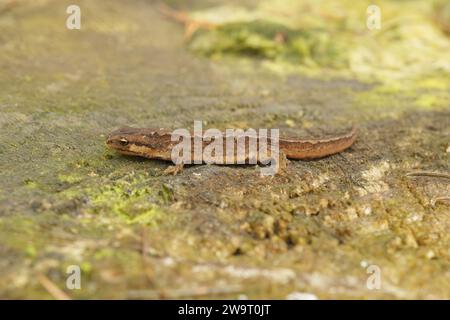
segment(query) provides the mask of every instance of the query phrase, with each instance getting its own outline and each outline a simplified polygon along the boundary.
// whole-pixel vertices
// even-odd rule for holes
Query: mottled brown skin
[[[115,131],[109,135],[106,144],[111,148],[122,154],[169,161],[172,161],[171,155],[172,149],[180,141],[171,141],[172,132],[164,129],[138,128],[125,127]],[[293,138],[279,138],[279,148],[282,158],[307,160],[320,158],[338,153],[350,147],[356,139],[357,133],[354,127],[349,133],[342,135],[324,139],[311,139],[305,140]],[[232,158],[234,164],[240,161],[244,161],[248,164],[248,160],[257,156],[248,153],[247,143],[245,155],[238,155],[235,140],[235,152]],[[192,152],[191,159],[193,163],[196,159],[200,162],[203,160],[194,158],[194,148],[192,147]],[[182,164],[175,170],[169,170],[172,174],[182,169]],[[212,141],[207,141],[203,140],[203,148],[207,146]],[[194,146],[194,137],[192,137],[191,145]],[[224,155],[226,152],[226,146],[224,140]],[[270,144],[270,138],[267,143]]]
[[[178,144],[178,141],[172,142],[171,139],[171,132],[163,129],[139,128],[124,127],[113,132],[107,138],[106,144],[111,148],[122,154],[137,156],[153,159],[157,159],[171,161],[171,151],[174,145]]]

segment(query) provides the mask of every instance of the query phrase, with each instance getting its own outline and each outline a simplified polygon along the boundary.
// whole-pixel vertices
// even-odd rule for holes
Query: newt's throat
[[[157,159],[170,160],[170,151],[157,150],[143,144],[137,144],[130,142],[128,146],[126,148],[122,149],[116,149],[117,152],[127,155],[138,156],[153,159]]]

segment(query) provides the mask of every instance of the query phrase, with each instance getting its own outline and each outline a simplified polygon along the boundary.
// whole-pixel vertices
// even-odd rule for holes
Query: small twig
[[[437,197],[431,200],[431,205],[434,207],[436,203],[442,202],[444,203],[448,203],[446,202],[450,203],[450,196],[444,196],[440,197]]]
[[[418,171],[416,172],[410,172],[405,175],[408,177],[430,177],[441,178],[450,179],[450,174],[444,173],[434,172],[422,171]]]
[[[48,292],[54,298],[58,300],[72,300],[70,296],[68,295],[63,291],[52,281],[46,276],[43,274],[38,274],[37,278],[40,283]]]
[[[444,173],[434,172],[422,171],[418,171],[416,172],[411,172],[406,174],[407,177],[428,177],[439,178],[450,179],[450,174]],[[450,196],[441,196],[443,197],[439,197],[433,198],[430,202],[431,206],[435,207],[436,203],[450,201]]]

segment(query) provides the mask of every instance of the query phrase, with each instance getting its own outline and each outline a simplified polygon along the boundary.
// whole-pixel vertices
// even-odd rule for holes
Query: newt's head
[[[167,153],[167,151],[171,144],[171,133],[162,129],[136,128],[126,127],[112,132],[108,137],[106,143],[108,147],[123,154],[129,155],[140,156],[150,158],[164,158]]]

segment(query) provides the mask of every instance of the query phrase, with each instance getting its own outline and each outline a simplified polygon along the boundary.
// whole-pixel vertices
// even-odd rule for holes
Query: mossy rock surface
[[[0,2],[0,203],[0,298],[53,298],[42,279],[47,279],[72,298],[238,298],[284,298],[293,293],[309,293],[321,298],[450,298],[448,281],[450,266],[450,220],[448,204],[431,200],[450,195],[449,180],[429,177],[407,178],[406,173],[419,170],[449,173],[450,111],[448,73],[443,71],[399,82],[364,81],[350,74],[338,76],[315,65],[313,74],[285,66],[264,55],[257,59],[235,55],[212,59],[194,53],[184,39],[182,26],[162,15],[153,1],[79,1],[82,12],[82,30],[68,30],[65,25],[67,1],[42,0],[31,3],[19,0],[13,7]],[[204,127],[227,128],[276,128],[295,136],[320,136],[342,132],[355,123],[359,128],[359,138],[353,147],[343,153],[316,161],[291,161],[285,175],[262,179],[254,166],[191,166],[175,177],[162,174],[168,163],[121,156],[105,148],[105,138],[110,131],[123,126],[191,128],[194,120],[204,120]],[[79,265],[82,273],[81,290],[66,289],[67,266]],[[380,290],[369,290],[366,285],[371,264],[380,267],[382,283]],[[198,1],[192,4],[199,9],[205,4]]]

